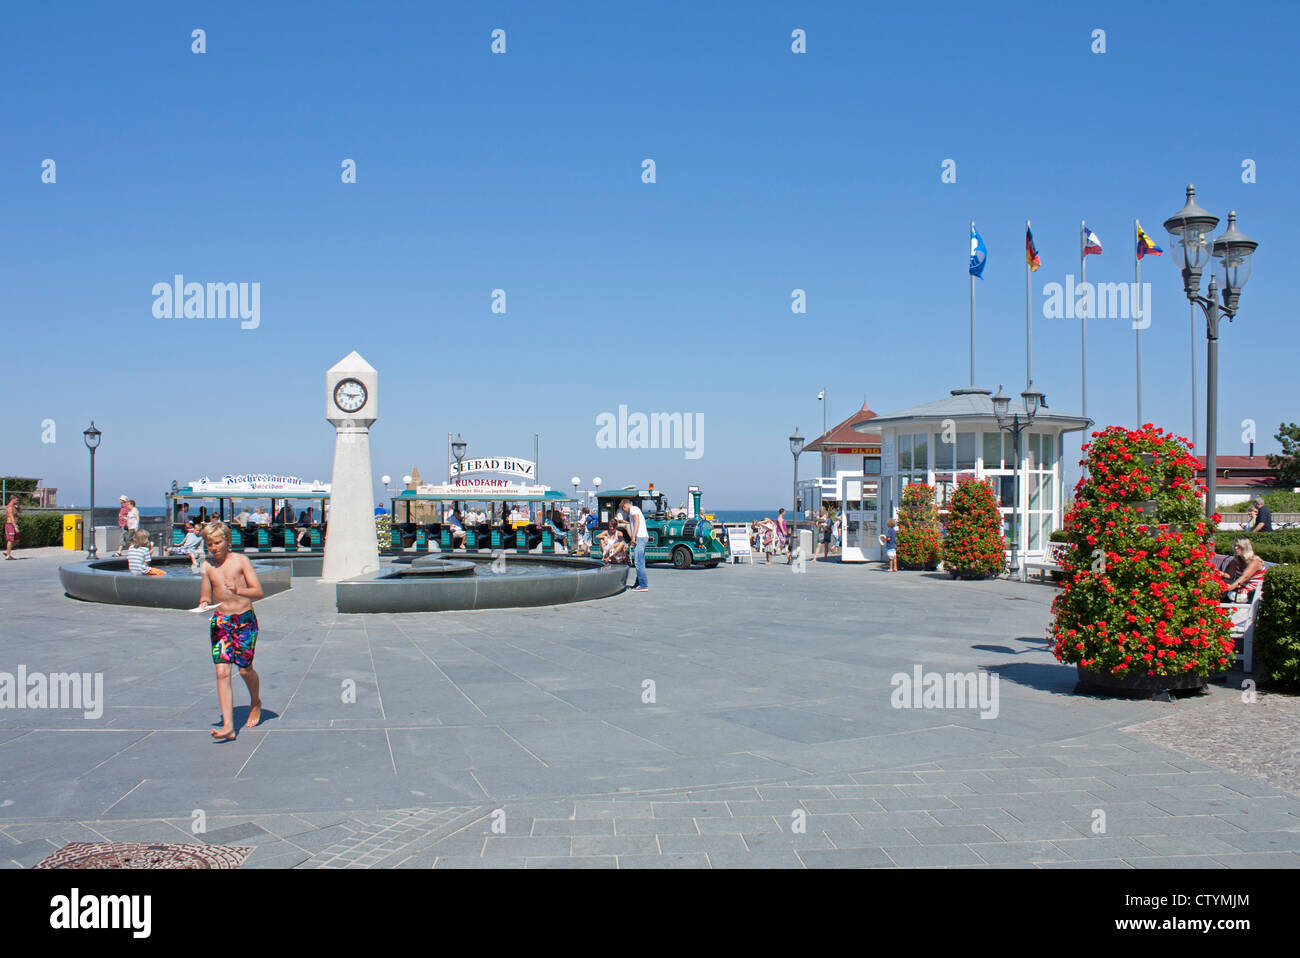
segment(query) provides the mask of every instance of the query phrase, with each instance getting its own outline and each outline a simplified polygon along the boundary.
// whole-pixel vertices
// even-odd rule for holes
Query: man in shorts
[[[13,560],[12,550],[19,537],[18,524],[18,517],[21,512],[18,496],[12,495],[5,507],[5,537],[6,545],[5,556],[6,560]]]
[[[251,705],[245,728],[253,728],[259,723],[261,715],[260,679],[252,666],[259,627],[251,601],[264,597],[262,588],[248,557],[230,551],[230,531],[223,522],[210,522],[203,530],[208,555],[201,568],[202,578],[200,608],[219,603],[210,622],[209,633],[212,660],[215,666],[217,690],[222,716],[222,726],[210,733],[215,740],[232,740],[237,736],[233,724],[233,699],[231,667],[237,667],[249,690]]]

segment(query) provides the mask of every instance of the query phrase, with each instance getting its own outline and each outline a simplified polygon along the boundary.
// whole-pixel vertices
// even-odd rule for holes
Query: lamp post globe
[[[1020,394],[1025,405],[1027,420],[1032,423],[1042,403],[1043,398],[1043,394],[1034,388],[1031,381],[1026,390]]]
[[[1199,207],[1195,200],[1195,186],[1189,183],[1186,189],[1186,201],[1184,207],[1164,222],[1170,245],[1169,253],[1182,272],[1186,294],[1190,297],[1198,291],[1202,271],[1209,262],[1211,247],[1208,237],[1217,226],[1219,218]]]
[[[1223,305],[1231,312],[1235,312],[1242,289],[1250,278],[1254,251],[1259,244],[1245,236],[1236,228],[1236,210],[1230,212],[1226,231],[1214,241],[1212,251],[1219,264],[1215,270],[1215,276],[1222,284]]]
[[[1000,383],[998,393],[992,397],[992,403],[995,415],[1000,428],[1004,428],[1009,408],[1010,398],[1004,393],[1002,385]]]

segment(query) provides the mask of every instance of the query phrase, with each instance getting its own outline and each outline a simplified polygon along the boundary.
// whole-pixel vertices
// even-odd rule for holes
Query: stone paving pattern
[[[1076,693],[1074,669],[1056,664],[1044,642],[1053,588],[1007,582],[955,582],[943,576],[812,562],[802,576],[781,565],[686,571],[652,568],[651,591],[558,608],[390,616],[337,616],[331,587],[306,579],[258,605],[265,722],[230,744],[210,744],[206,732],[218,715],[204,619],[180,612],[101,606],[66,599],[57,585],[58,555],[38,555],[0,570],[0,671],[103,671],[106,703],[101,719],[50,710],[0,710],[0,866],[29,867],[73,840],[202,842],[255,848],[243,867],[1296,867],[1300,864],[1300,806],[1293,760],[1250,739],[1262,727],[1294,744],[1300,724],[1291,700],[1274,696],[1243,704],[1237,675],[1201,696],[1168,703],[1109,699]],[[1000,714],[984,720],[976,710],[894,709],[890,677],[918,665],[939,672],[987,671],[1000,678]],[[246,692],[236,679],[237,721],[247,714]],[[193,810],[206,814],[206,832],[191,833]],[[655,682],[655,701],[642,702],[646,679]]]

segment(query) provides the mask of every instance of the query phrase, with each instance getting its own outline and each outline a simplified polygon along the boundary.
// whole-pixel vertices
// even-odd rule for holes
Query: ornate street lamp
[[[456,474],[456,478],[462,478],[461,473],[462,466],[461,465],[466,453],[468,444],[464,441],[458,432],[456,440],[452,444],[452,452],[457,464]]]
[[[1020,481],[1021,469],[1020,434],[1029,427],[1043,403],[1044,397],[1031,383],[1021,395],[1025,410],[1025,419],[1022,423],[1018,411],[1010,415],[1010,398],[1003,392],[1001,384],[997,394],[991,398],[999,429],[1013,434],[1014,476],[1014,500],[1013,511],[1015,531],[1015,540],[1012,545],[1012,559],[1010,571],[1011,578],[1019,578],[1021,570],[1019,556],[1024,539],[1025,525],[1020,514]]]
[[[802,451],[805,441],[797,428],[788,439],[794,462],[794,470],[792,490],[792,520],[798,520],[798,501],[797,488],[798,458]]]
[[[94,513],[95,503],[95,453],[102,439],[102,432],[96,428],[93,420],[88,429],[83,431],[83,436],[86,446],[90,452],[90,516],[89,529],[90,543],[87,558],[91,560],[97,558],[97,545],[95,539]]]
[[[1206,495],[1206,516],[1212,516],[1217,510],[1217,384],[1219,324],[1222,313],[1231,321],[1236,314],[1242,289],[1250,277],[1253,256],[1258,244],[1237,230],[1235,211],[1230,212],[1227,230],[1211,243],[1209,237],[1219,222],[1218,218],[1196,205],[1194,185],[1188,184],[1184,208],[1165,221],[1173,259],[1181,266],[1186,298],[1201,308],[1206,318],[1207,352]],[[1199,294],[1201,275],[1213,256],[1219,263],[1211,275],[1205,297]]]

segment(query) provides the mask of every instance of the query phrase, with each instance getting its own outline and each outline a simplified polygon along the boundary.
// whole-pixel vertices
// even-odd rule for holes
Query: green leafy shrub
[[[1003,520],[993,490],[987,482],[970,477],[962,477],[949,499],[942,550],[945,569],[955,576],[984,577],[1001,573],[1005,567],[1007,544],[1002,532]]]
[[[1267,507],[1272,513],[1300,513],[1300,493],[1294,492],[1288,489],[1283,489],[1261,493]],[[1222,508],[1221,512],[1237,514],[1248,512],[1252,503],[1248,500]]]
[[[905,485],[899,509],[899,521],[897,533],[897,560],[900,568],[924,569],[931,570],[937,567],[941,553],[940,529],[933,487],[925,484],[914,483]]]
[[[22,513],[18,519],[19,538],[15,548],[36,548],[62,545],[62,513],[40,512]]]
[[[1248,533],[1216,532],[1214,540],[1215,551],[1221,555],[1233,555],[1235,538],[1249,538],[1256,553],[1263,561],[1277,564],[1300,563],[1300,530],[1281,530],[1271,533]]]
[[[1116,675],[1205,675],[1226,670],[1233,650],[1229,619],[1218,604],[1224,581],[1213,564],[1212,525],[1203,515],[1203,486],[1195,480],[1196,463],[1183,440],[1149,424],[1134,432],[1115,426],[1093,433],[1093,442],[1085,446],[1089,472],[1076,489],[1076,502],[1065,523],[1075,547],[1062,563],[1066,573],[1062,592],[1054,599],[1050,635],[1057,660]],[[1137,505],[1154,502],[1154,515]]]
[[[1254,647],[1259,674],[1266,683],[1294,690],[1300,689],[1300,564],[1274,566],[1265,573],[1265,584],[1260,598],[1255,631]]]

